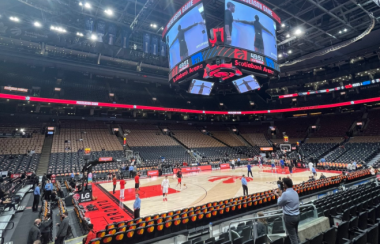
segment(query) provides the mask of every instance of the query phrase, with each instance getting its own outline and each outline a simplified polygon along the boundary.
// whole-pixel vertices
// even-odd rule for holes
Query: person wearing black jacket
[[[66,212],[63,213],[63,218],[61,223],[56,225],[60,226],[59,227],[56,236],[55,240],[55,244],[63,244],[65,238],[68,233],[69,224],[68,213]]]
[[[51,219],[49,214],[48,213],[39,227],[42,237],[42,244],[48,244],[50,241],[50,237],[52,226],[52,219]]]
[[[40,240],[41,234],[41,233],[38,227],[40,226],[41,221],[40,219],[36,219],[33,225],[29,231],[28,237],[27,244],[33,244],[36,240]]]

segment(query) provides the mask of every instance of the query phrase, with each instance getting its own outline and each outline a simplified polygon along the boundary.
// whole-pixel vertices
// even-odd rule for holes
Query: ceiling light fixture
[[[290,34],[287,34],[286,37],[289,38],[290,36]]]
[[[292,50],[288,50],[288,53],[291,54],[292,52]]]
[[[42,24],[36,21],[35,23],[34,21],[34,26],[37,27],[42,27]]]
[[[83,37],[84,36],[83,33],[77,32],[76,35],[79,36]]]
[[[113,11],[111,9],[107,9],[104,11],[108,16],[112,16],[113,15]]]
[[[295,35],[301,35],[302,34],[302,30],[298,28],[298,29],[295,30]]]
[[[19,19],[17,17],[12,16],[9,18],[11,21],[18,22],[19,22]]]
[[[90,9],[91,8],[91,4],[90,4],[86,2],[84,5],[85,8]]]
[[[96,40],[97,38],[98,37],[94,34],[93,33],[90,37],[91,40]]]

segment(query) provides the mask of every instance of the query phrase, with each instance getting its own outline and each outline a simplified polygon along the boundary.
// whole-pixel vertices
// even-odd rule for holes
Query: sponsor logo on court
[[[209,177],[208,181],[210,182],[214,182],[219,180],[223,180],[222,182],[226,184],[236,183],[234,182],[239,181],[242,179],[242,176],[212,176],[214,177]],[[249,177],[245,177],[247,181],[248,182],[253,181],[253,179]]]

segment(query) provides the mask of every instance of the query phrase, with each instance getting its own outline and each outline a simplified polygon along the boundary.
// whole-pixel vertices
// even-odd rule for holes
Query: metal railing
[[[255,217],[251,218],[243,219],[232,221],[229,224],[228,229],[230,242],[233,243],[231,232],[231,224],[236,223],[242,222],[253,221],[253,233],[255,240],[257,237],[257,223],[256,221],[260,219],[267,219],[272,217],[283,217],[283,211],[282,209],[279,209],[275,210],[267,211],[263,212],[265,216],[259,217],[256,215],[259,213],[254,213]],[[313,218],[318,218],[317,207],[313,204],[305,204],[299,206],[299,209],[308,207],[312,207],[313,209]],[[284,219],[282,218],[282,224],[283,230],[286,230],[285,225]],[[212,231],[212,228],[209,230]]]

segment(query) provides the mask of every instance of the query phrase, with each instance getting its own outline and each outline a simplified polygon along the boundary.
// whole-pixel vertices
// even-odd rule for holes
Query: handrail
[[[229,230],[229,238],[232,244],[233,242],[231,234],[231,224],[233,223],[247,221],[256,221],[256,220],[270,217],[283,216],[283,213],[278,213],[280,214],[273,214],[260,217],[255,217],[246,219],[243,219],[232,221],[229,223],[228,232]],[[307,207],[313,207],[313,210],[314,218],[317,218],[318,216],[317,214],[317,210],[316,206],[313,203],[309,204],[300,205],[299,208],[299,209]],[[263,213],[266,214],[281,211],[279,212],[283,212],[283,209],[277,209],[279,210],[274,210],[266,212]],[[253,226],[254,232],[254,236],[257,237],[257,228],[256,224],[254,225]],[[282,217],[283,226],[285,226],[285,224],[283,219]],[[253,213],[256,215],[257,216],[257,213]]]
[[[231,236],[231,224],[233,223],[245,221],[255,220],[265,218],[266,218],[269,216],[264,216],[262,217],[255,217],[247,219],[242,219],[234,221],[231,221],[229,225],[229,238],[232,244],[232,241],[233,243]],[[276,215],[271,215],[270,217],[281,216],[283,216],[283,214],[274,214]],[[256,234],[257,234],[256,225],[254,225],[255,233]]]

